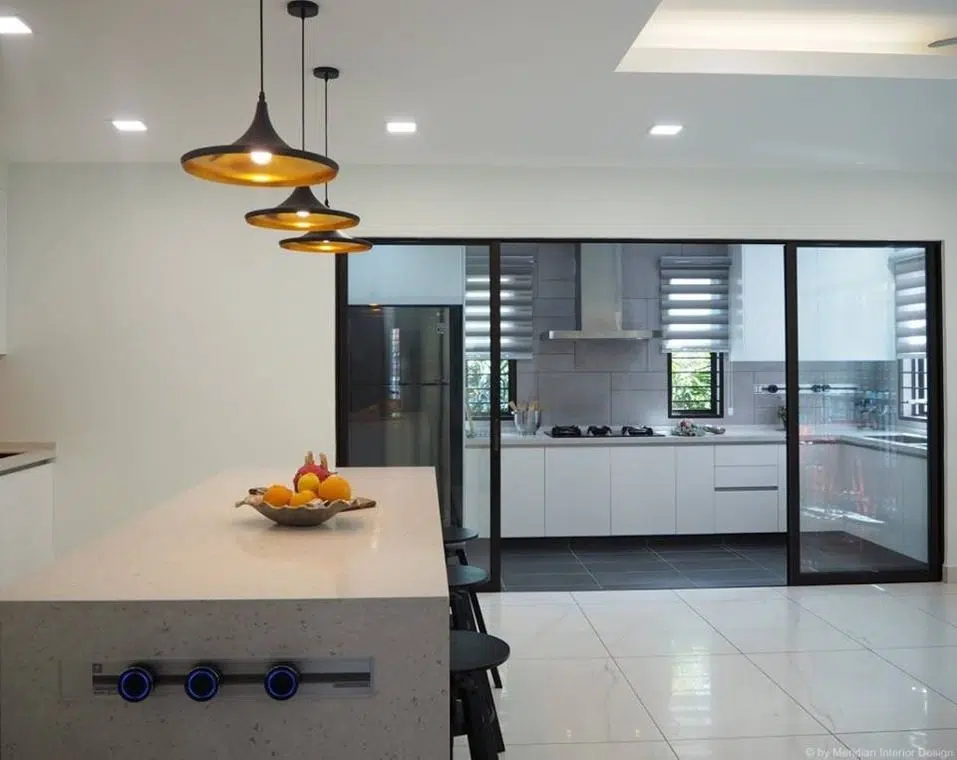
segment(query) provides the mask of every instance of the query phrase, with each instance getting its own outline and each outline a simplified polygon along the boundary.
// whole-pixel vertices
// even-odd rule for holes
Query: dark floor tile
[[[601,583],[601,590],[637,590],[660,589],[685,589],[694,587],[693,583],[685,577],[676,574],[672,577],[646,578],[618,583],[612,582]]]
[[[553,574],[557,573],[561,574],[585,572],[583,565],[575,560],[569,561],[556,561],[549,559],[542,559],[534,562],[524,561],[518,562],[506,559],[502,563],[502,570],[504,575]]]
[[[593,576],[583,568],[579,567],[578,570],[564,569],[554,572],[544,573],[516,571],[506,568],[503,569],[502,576],[506,582],[512,582],[517,581],[522,582],[527,581],[532,582],[539,578],[550,579],[555,583],[568,578],[590,578]]]
[[[650,560],[629,558],[625,557],[617,560],[605,558],[600,560],[582,560],[583,565],[592,573],[633,572],[674,572],[674,568],[663,560],[657,559]]]
[[[574,538],[570,540],[570,546],[576,553],[580,551],[624,551],[648,548],[648,539],[642,538],[620,537],[593,537],[591,538]]]
[[[747,559],[731,556],[724,557],[688,558],[669,558],[667,562],[682,572],[710,571],[759,569],[759,566]]]
[[[517,579],[506,579],[503,584],[506,591],[566,591],[589,590],[599,590],[599,585],[590,575],[544,575],[524,576]]]
[[[682,575],[674,571],[654,572],[624,571],[626,572],[593,572],[595,579],[604,587],[613,585],[617,587],[630,584],[637,584],[662,581],[682,581]]]
[[[691,579],[695,588],[741,588],[760,587],[781,586],[786,585],[784,581],[779,580],[772,576],[768,575],[759,577],[730,579],[708,578],[704,577]]]
[[[676,558],[692,558],[697,557],[701,558],[718,557],[735,557],[736,555],[729,550],[721,547],[709,547],[705,548],[689,547],[678,549],[673,547],[669,548],[655,548],[655,552],[660,556],[669,560]]]
[[[522,548],[506,548],[501,551],[502,557],[535,559],[540,558],[552,558],[575,557],[568,548],[541,548],[537,549],[531,548],[526,549]]]
[[[768,571],[764,571],[759,568],[737,570],[716,570],[696,571],[682,570],[683,574],[697,585],[701,582],[715,582],[719,584],[723,581],[739,581],[744,585],[765,585],[774,575]]]

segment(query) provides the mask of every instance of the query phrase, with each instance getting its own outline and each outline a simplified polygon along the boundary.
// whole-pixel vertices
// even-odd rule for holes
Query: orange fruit
[[[297,485],[297,490],[300,492],[310,491],[314,494],[318,491],[320,484],[320,479],[315,473],[307,472],[300,476]]]
[[[298,508],[303,506],[316,499],[316,494],[311,491],[308,490],[293,494],[289,502],[289,508]]]
[[[293,491],[285,486],[281,485],[271,485],[265,492],[263,496],[263,500],[272,507],[284,507],[288,505],[293,495]]]
[[[332,474],[319,484],[318,497],[326,501],[339,500],[347,501],[351,499],[351,487],[348,481],[344,478],[336,474]]]

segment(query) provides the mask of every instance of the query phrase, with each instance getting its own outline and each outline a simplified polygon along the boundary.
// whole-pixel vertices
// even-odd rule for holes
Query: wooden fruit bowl
[[[292,527],[312,527],[320,525],[342,512],[375,507],[376,501],[359,497],[348,501],[344,500],[323,501],[318,499],[300,507],[273,507],[264,501],[262,495],[266,489],[262,488],[255,488],[243,499],[236,503],[235,507],[250,506],[267,518],[280,525]]]

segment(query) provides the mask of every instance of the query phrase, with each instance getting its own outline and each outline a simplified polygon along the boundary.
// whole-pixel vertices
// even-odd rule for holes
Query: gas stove
[[[633,426],[627,425],[620,427],[612,427],[605,425],[592,425],[585,428],[575,425],[567,425],[565,426],[555,426],[545,431],[546,435],[555,438],[575,438],[592,437],[597,438],[601,437],[612,438],[635,437],[664,437],[664,433],[657,433],[649,426]]]

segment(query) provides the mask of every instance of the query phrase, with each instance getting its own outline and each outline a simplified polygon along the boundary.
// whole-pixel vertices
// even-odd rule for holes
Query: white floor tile
[[[572,592],[572,596],[576,602],[583,605],[602,604],[639,604],[651,601],[679,602],[682,600],[675,591],[666,589],[659,590],[653,589],[646,590],[624,590],[580,591]]]
[[[702,602],[696,605],[697,612],[701,615],[738,649],[745,653],[859,649],[863,646],[797,603],[783,597],[751,601]]]
[[[957,706],[925,688],[919,682],[868,651],[841,651],[751,655],[751,660],[810,712],[830,731],[837,733],[932,728],[957,728]]]
[[[579,660],[511,660],[502,668],[503,690],[496,690],[496,701],[506,745],[620,742],[661,741],[662,736],[612,659]]]
[[[740,739],[714,739],[683,742],[676,742],[672,745],[680,760],[801,760],[836,760],[853,757],[839,741],[832,736],[775,737]]]
[[[501,593],[491,593],[479,594],[480,603],[523,606],[545,604],[576,604],[570,592],[503,592]]]
[[[957,646],[957,628],[918,609],[914,605],[888,594],[872,598],[828,597],[801,598],[798,602],[829,623],[873,649],[904,647],[944,646]]]
[[[957,595],[957,583],[942,583],[916,583],[894,584],[887,584],[883,586],[888,592],[896,596],[930,596]]]
[[[861,758],[895,758],[899,760],[917,760],[921,758],[928,760],[951,760],[957,756],[957,731],[920,731],[862,734],[843,734],[838,737]]]
[[[578,605],[553,604],[524,606],[510,605],[492,605],[482,606],[489,633],[503,639],[511,646],[511,659],[570,658],[605,658],[610,655]]]
[[[694,606],[700,603],[710,603],[730,601],[760,601],[766,599],[777,599],[783,597],[785,589],[781,587],[762,587],[760,588],[720,588],[684,589],[674,592],[680,597]]]
[[[651,602],[623,607],[608,605],[589,605],[582,608],[604,644],[613,657],[637,657],[678,654],[724,654],[737,652],[734,646],[694,611],[683,602]]]
[[[823,734],[825,729],[743,655],[698,656],[622,659],[619,663],[643,703],[669,740]]]
[[[876,650],[878,654],[911,676],[924,683],[953,701],[957,702],[957,647],[933,647],[929,648]]]
[[[504,757],[510,760],[676,760],[675,754],[665,742],[643,742],[637,743],[569,744],[525,745],[509,746]],[[456,747],[455,760],[469,760],[468,750],[464,747]]]
[[[930,593],[913,593],[894,597],[902,603],[909,605],[930,615],[953,625],[957,625],[957,595],[951,594],[937,594]]]

